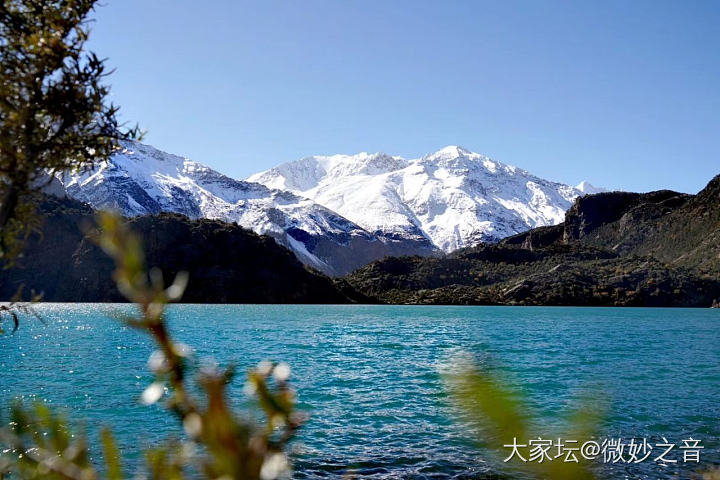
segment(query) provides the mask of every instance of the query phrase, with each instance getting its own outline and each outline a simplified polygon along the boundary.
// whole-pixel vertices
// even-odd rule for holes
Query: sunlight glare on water
[[[234,361],[242,372],[265,358],[287,362],[292,381],[298,390],[299,408],[311,414],[299,436],[294,457],[296,478],[327,478],[353,471],[365,478],[473,478],[496,470],[474,446],[472,429],[460,422],[447,396],[441,376],[457,355],[470,355],[479,362],[489,361],[504,366],[510,380],[526,392],[531,410],[543,418],[550,434],[581,391],[600,386],[611,402],[601,434],[614,437],[657,438],[664,436],[677,443],[688,436],[703,439],[705,461],[720,462],[717,451],[720,441],[720,312],[716,310],[510,307],[311,306],[277,305],[261,306],[177,305],[170,307],[169,320],[176,339],[192,346],[197,357],[212,358],[224,365]],[[162,402],[146,406],[137,401],[154,379],[147,365],[154,346],[143,335],[112,319],[113,313],[131,311],[127,305],[74,304],[46,304],[39,307],[46,324],[25,317],[17,334],[0,337],[0,399],[4,408],[11,399],[40,400],[68,410],[72,418],[85,420],[93,435],[103,424],[113,427],[132,470],[139,468],[142,448],[182,432],[182,426],[162,409]],[[612,465],[603,473],[611,478],[673,478],[689,466],[661,468],[651,462],[632,466]],[[245,403],[243,375],[238,375],[230,391],[238,407]]]

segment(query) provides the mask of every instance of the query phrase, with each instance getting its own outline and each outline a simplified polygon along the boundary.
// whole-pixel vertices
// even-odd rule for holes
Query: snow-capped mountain
[[[260,183],[271,188],[287,190],[311,199],[348,219],[368,231],[395,238],[426,238],[437,248],[447,252],[484,242],[492,242],[535,227],[556,224],[563,221],[565,212],[582,192],[574,187],[541,179],[524,170],[495,161],[457,146],[449,146],[424,157],[410,160],[380,153],[374,154],[315,156],[284,164],[249,177],[248,181]]]
[[[301,261],[332,275],[342,275],[371,261],[389,255],[400,255],[414,253],[432,254],[433,246],[425,240],[397,239],[372,233],[312,200],[288,191],[271,188],[261,184],[231,179],[203,165],[178,156],[166,153],[138,142],[124,142],[122,151],[113,155],[107,163],[87,172],[67,173],[60,177],[68,195],[98,208],[115,209],[129,216],[167,212],[181,213],[191,218],[203,217],[234,222],[257,233],[271,235],[281,244],[293,250]]]
[[[608,192],[607,188],[597,187],[586,181],[581,181],[575,188],[581,192],[581,193],[586,195],[599,193]]]
[[[271,235],[281,244],[293,250],[301,261],[331,275],[342,275],[371,261],[387,256],[428,255],[497,240],[539,226],[560,223],[575,197],[591,187],[585,182],[577,188],[541,179],[527,172],[455,146],[447,147],[421,158],[410,160],[380,153],[307,157],[254,175],[246,181],[235,180],[190,159],[166,153],[138,142],[128,141],[109,161],[89,171],[65,174],[59,178],[68,195],[99,208],[113,208],[129,216],[167,212],[181,213],[191,218],[203,217],[233,222],[258,233]]]

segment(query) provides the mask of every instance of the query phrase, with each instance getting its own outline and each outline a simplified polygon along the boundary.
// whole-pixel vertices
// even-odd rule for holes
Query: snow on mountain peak
[[[234,180],[206,166],[131,140],[107,162],[89,171],[66,174],[60,178],[68,195],[100,208],[113,208],[131,216],[175,211],[193,218],[203,217],[235,222],[258,233],[271,235],[281,244],[293,250],[302,261],[330,274],[343,274],[373,260],[390,255],[430,254],[439,250],[448,252],[482,242],[492,242],[534,227],[559,223],[574,199],[592,186],[585,181],[577,188],[541,179],[521,169],[507,165],[455,145],[448,146],[420,158],[408,159],[383,153],[366,153],[306,157],[253,175],[246,181]]]
[[[341,178],[358,175],[378,175],[406,167],[408,162],[400,156],[392,156],[382,153],[372,153],[363,152],[353,155],[338,154],[327,156],[313,156],[303,158],[297,161],[284,163],[267,171],[250,176],[247,181],[261,183],[274,188],[285,189],[300,192],[307,191],[315,187],[324,179]]]
[[[482,168],[492,174],[502,171],[513,174],[518,168],[498,162],[484,155],[476,153],[459,146],[454,145],[450,145],[416,160],[416,162],[452,169],[475,169]]]
[[[502,163],[455,145],[451,145],[417,159],[408,160],[383,154],[336,155],[329,157],[310,157],[323,166],[321,170],[308,168],[308,159],[291,162],[252,176],[248,180],[279,188],[288,188],[344,216],[369,231],[428,239],[438,248],[447,252],[483,241],[494,241],[534,227],[559,223],[579,191],[569,186],[541,179],[523,170]],[[297,181],[310,177],[312,181]]]
[[[382,153],[375,153],[371,154],[364,152],[356,155],[335,155],[331,157],[318,157],[328,159],[326,171],[329,176],[334,178],[345,177],[351,175],[376,175],[385,173],[406,167],[407,163],[402,157],[392,156]]]
[[[285,174],[275,180],[279,187],[232,179],[204,165],[176,155],[172,155],[135,141],[128,141],[106,162],[89,171],[73,172],[57,175],[68,195],[100,209],[114,209],[128,216],[174,212],[193,218],[211,218],[236,223],[257,233],[270,235],[280,244],[292,250],[301,261],[331,275],[343,275],[369,262],[385,256],[434,253],[435,247],[424,237],[386,237],[379,233],[369,232],[350,220],[305,196],[297,194],[301,186],[310,187],[329,174],[338,175],[356,174],[367,177],[405,164],[403,160],[382,154],[360,154],[352,156],[310,157],[277,167],[276,171]]]
[[[581,181],[575,188],[581,192],[585,194],[592,194],[606,192],[609,190],[601,187],[597,187],[586,181]]]
[[[432,158],[443,158],[452,157],[452,158],[471,155],[474,153],[460,146],[456,145],[449,145],[441,149],[426,156]]]

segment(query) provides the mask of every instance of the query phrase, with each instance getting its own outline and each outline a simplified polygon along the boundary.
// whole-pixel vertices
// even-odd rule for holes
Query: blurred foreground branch
[[[591,480],[595,477],[589,468],[588,461],[578,454],[577,461],[566,462],[563,458],[557,458],[553,461],[526,461],[533,458],[532,448],[528,444],[531,439],[539,438],[536,421],[528,414],[531,410],[523,400],[521,392],[514,388],[493,369],[482,368],[467,358],[459,358],[453,372],[445,377],[453,399],[466,417],[478,430],[480,434],[478,441],[483,450],[494,458],[499,471],[508,470],[515,476],[548,480]],[[571,439],[581,444],[593,436],[599,424],[604,405],[596,400],[584,399],[566,422],[562,437]],[[516,450],[508,449],[512,445],[519,445]]]
[[[258,425],[232,411],[227,395],[227,387],[234,374],[234,368],[221,369],[213,364],[199,368],[196,377],[201,395],[193,394],[189,384],[193,355],[191,347],[173,340],[166,321],[166,305],[180,299],[188,280],[186,274],[179,274],[171,286],[165,288],[160,270],[146,271],[141,242],[125,225],[119,216],[103,212],[99,217],[98,243],[115,261],[114,279],[123,295],[137,306],[139,315],[123,319],[127,324],[148,334],[159,347],[147,362],[156,380],[145,389],[139,400],[148,405],[158,402],[167,394],[166,407],[178,417],[187,438],[181,441],[169,442],[146,452],[148,474],[154,479],[183,479],[190,471],[201,472],[203,477],[217,479],[267,480],[290,477],[290,462],[286,454],[287,447],[301,423],[301,416],[294,410],[295,396],[288,383],[290,368],[283,363],[262,362],[248,373],[246,391],[254,394],[265,416],[265,425]],[[90,460],[85,434],[71,434],[69,424],[40,403],[30,411],[18,404],[12,409],[11,422],[0,430],[0,478],[10,473],[13,478],[39,478],[91,480],[102,476]],[[104,453],[104,475],[111,480],[124,479],[120,453],[112,433],[105,429],[101,434]]]

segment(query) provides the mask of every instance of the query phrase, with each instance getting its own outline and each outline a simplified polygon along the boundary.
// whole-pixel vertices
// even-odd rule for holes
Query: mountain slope
[[[388,256],[411,255],[433,255],[504,238],[540,226],[557,224],[581,191],[569,186],[543,180],[523,170],[500,163],[458,147],[448,147],[419,159],[410,160],[382,154],[337,155],[325,157],[308,157],[253,176],[247,181],[234,180],[201,164],[129,140],[108,162],[89,171],[75,172],[59,177],[68,195],[98,208],[113,208],[128,216],[167,212],[183,214],[192,219],[205,218],[234,222],[257,233],[271,235],[278,243],[291,249],[302,262],[330,275],[341,276],[372,261]]]
[[[380,153],[374,154],[342,155],[309,157],[253,175],[248,180],[274,188],[290,190],[335,211],[369,231],[386,237],[397,238],[427,239],[438,249],[447,252],[485,242],[494,242],[506,237],[535,227],[556,224],[562,221],[564,213],[581,191],[569,186],[541,179],[521,169],[498,162],[456,146],[450,146],[419,159],[409,160]]]
[[[617,196],[618,192],[598,195],[581,199],[568,211],[569,225],[566,220],[565,241],[579,241],[585,244],[613,250],[623,255],[637,255],[650,256],[674,266],[692,268],[704,273],[717,275],[720,270],[720,174],[695,196],[665,190],[643,194],[627,194],[637,196],[621,202],[626,206],[608,219],[606,209],[599,218],[590,219],[598,209],[593,204],[599,202],[606,204]]]
[[[205,166],[181,157],[163,152],[141,143],[129,141],[108,162],[89,171],[66,174],[60,178],[68,194],[99,209],[115,209],[128,216],[132,216],[165,212],[180,213],[192,219],[205,218],[234,222],[257,233],[271,235],[282,245],[292,249],[301,261],[330,275],[341,275],[371,261],[388,255],[417,254],[431,254],[435,248],[423,238],[385,238],[373,234],[331,210],[308,199],[290,192],[271,188],[255,183],[233,180]]]
[[[486,245],[460,250],[441,258],[406,257],[385,259],[363,267],[346,278],[356,289],[387,303],[569,305],[640,306],[681,306],[708,307],[720,298],[720,175],[695,196],[665,190],[647,193],[610,192],[579,197],[568,211],[563,224],[538,228],[507,238],[495,245]]]
[[[148,266],[160,268],[168,285],[180,270],[189,272],[189,281],[183,301],[194,303],[349,303],[351,298],[363,299],[349,288],[321,274],[307,270],[290,251],[280,246],[271,237],[258,235],[235,225],[207,219],[190,220],[183,216],[172,214],[137,216],[129,220],[130,227],[143,241]],[[38,209],[43,221],[42,232],[31,236],[21,257],[12,269],[0,268],[0,301],[10,300],[22,284],[28,293],[31,289],[43,293],[43,301],[74,302],[95,302],[124,301],[112,280],[113,262],[84,233],[94,222],[94,211],[87,205],[75,200],[46,197]]]

